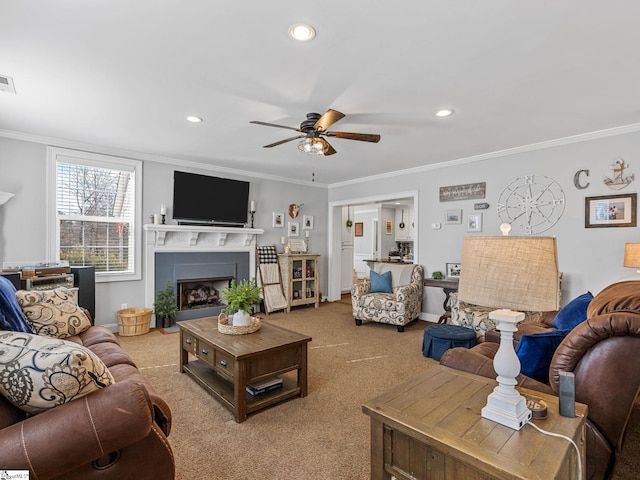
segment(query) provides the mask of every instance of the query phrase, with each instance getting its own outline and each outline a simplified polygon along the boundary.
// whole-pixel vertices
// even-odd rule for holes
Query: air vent
[[[14,83],[12,78],[8,76],[2,75],[0,73],[0,91],[2,91],[15,94],[16,93]]]

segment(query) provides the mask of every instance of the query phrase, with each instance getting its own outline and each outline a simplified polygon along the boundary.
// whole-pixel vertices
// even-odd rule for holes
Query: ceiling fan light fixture
[[[298,41],[304,42],[312,40],[315,36],[316,33],[313,27],[305,24],[294,24],[289,28],[289,32],[292,38]]]
[[[325,143],[320,140],[321,139],[310,137],[312,138],[307,137],[300,141],[298,145],[299,149],[306,154],[311,155],[324,155],[326,150]]]
[[[435,115],[438,117],[446,117],[452,115],[454,112],[454,110],[449,108],[444,108],[435,112]]]
[[[200,117],[196,116],[188,116],[187,115],[186,120],[192,123],[200,123],[204,120]]]

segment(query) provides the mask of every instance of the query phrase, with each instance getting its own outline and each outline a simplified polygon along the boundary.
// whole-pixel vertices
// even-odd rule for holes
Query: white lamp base
[[[516,430],[520,430],[532,417],[532,413],[526,406],[526,399],[516,392],[515,396],[498,391],[500,387],[498,385],[494,390],[487,398],[487,405],[481,411],[481,416]]]
[[[531,418],[531,412],[526,406],[526,399],[514,388],[517,384],[516,378],[520,371],[520,363],[513,346],[513,334],[517,329],[515,325],[525,317],[524,313],[507,310],[495,310],[488,315],[490,319],[498,321],[498,327],[501,333],[500,347],[494,358],[494,368],[498,374],[497,378],[498,384],[487,398],[487,404],[481,411],[483,417],[517,430],[521,429]]]

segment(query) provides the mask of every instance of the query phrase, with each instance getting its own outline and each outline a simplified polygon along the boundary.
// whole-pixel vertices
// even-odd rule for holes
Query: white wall
[[[257,204],[254,226],[266,230],[258,239],[258,245],[276,244],[280,249],[280,237],[288,235],[285,221],[285,228],[272,228],[272,213],[276,211],[284,213],[288,222],[288,204],[304,204],[297,220],[302,228],[302,215],[314,215],[314,228],[311,232],[310,243],[312,252],[321,254],[321,292],[327,292],[326,244],[327,230],[327,189],[307,184],[281,182],[262,178],[244,177],[210,169],[194,168],[188,163],[177,160],[171,164],[143,159],[143,222],[148,224],[151,213],[159,213],[160,204],[164,203],[169,207],[168,223],[176,223],[171,220],[171,213],[173,185],[173,173],[175,169],[230,178],[236,178],[251,181],[251,197]],[[15,196],[0,208],[0,261],[37,261],[46,260],[47,240],[45,236],[46,144],[0,137],[0,191],[15,192]],[[144,306],[144,277],[142,281],[98,283],[96,287],[96,323],[103,325],[116,324],[116,312],[124,302],[130,307]],[[109,153],[94,149],[99,153]]]
[[[558,242],[559,268],[564,273],[563,292],[563,304],[589,289],[594,295],[608,284],[629,276],[633,272],[623,267],[624,242],[640,241],[639,227],[605,228],[584,228],[585,197],[612,194],[637,192],[640,184],[638,179],[623,191],[613,191],[603,184],[604,176],[612,176],[609,167],[618,158],[624,158],[630,165],[629,173],[640,176],[640,133],[628,133],[526,151],[473,162],[461,162],[457,165],[409,172],[405,174],[331,187],[329,191],[329,202],[369,197],[373,190],[382,195],[414,189],[419,191],[418,217],[419,243],[415,245],[420,263],[426,268],[426,277],[436,270],[444,271],[446,263],[459,262],[463,237],[467,234],[465,221],[462,225],[444,225],[444,211],[450,209],[462,208],[463,218],[474,212],[473,203],[489,202],[489,209],[483,211],[483,234],[499,234],[499,221],[495,205],[502,191],[513,179],[529,174],[542,175],[552,178],[560,184],[566,197],[565,211],[558,223],[541,235],[557,236]],[[482,200],[439,202],[439,187],[486,181],[486,198]],[[430,319],[440,315],[444,296],[440,289],[426,288],[423,306],[424,317]],[[583,168],[589,170],[589,177],[582,177],[582,184],[591,183],[587,189],[579,190],[574,185],[574,174]],[[431,223],[443,223],[440,230],[431,230]],[[512,234],[524,234],[524,230],[513,229]]]

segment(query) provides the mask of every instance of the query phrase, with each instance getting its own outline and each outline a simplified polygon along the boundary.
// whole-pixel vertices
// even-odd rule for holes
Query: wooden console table
[[[445,294],[445,299],[443,304],[444,312],[440,317],[438,323],[447,323],[447,320],[451,317],[450,294],[458,290],[459,280],[441,279],[424,279],[423,284],[426,287],[437,287],[442,288]]]
[[[421,375],[398,386],[364,405],[362,410],[371,417],[371,479],[462,479],[469,480],[576,479],[578,470],[577,457],[574,447],[566,440],[542,434],[528,424],[518,431],[481,417],[481,410],[496,384],[494,380],[438,365],[430,368]],[[572,438],[580,448],[583,476],[585,471],[585,421],[588,407],[576,403],[576,413],[580,417],[570,418],[560,416],[557,397],[525,389],[519,389],[523,395],[544,400],[548,406],[547,419],[533,421],[540,428]]]
[[[281,401],[297,396],[307,396],[307,344],[312,338],[265,322],[257,332],[244,335],[228,335],[220,333],[217,328],[217,316],[193,320],[177,322],[180,332],[180,373],[186,373],[224,406],[233,412],[236,422],[243,422],[249,414],[265,408]],[[298,372],[295,380],[287,376],[282,376],[284,383],[281,388],[254,396],[246,393],[247,384],[288,373],[286,372]]]

